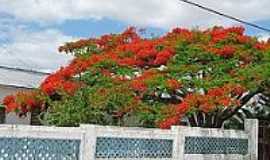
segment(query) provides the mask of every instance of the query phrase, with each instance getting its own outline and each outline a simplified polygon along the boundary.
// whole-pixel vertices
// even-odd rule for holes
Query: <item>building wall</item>
[[[18,117],[15,113],[8,113],[6,116],[6,118],[5,123],[10,124],[30,124],[30,119],[29,117],[31,116],[24,117],[20,117],[22,118]],[[0,85],[0,100],[2,103],[3,98],[8,95],[15,93],[19,91],[22,91],[29,90],[29,89],[13,87],[9,86]]]

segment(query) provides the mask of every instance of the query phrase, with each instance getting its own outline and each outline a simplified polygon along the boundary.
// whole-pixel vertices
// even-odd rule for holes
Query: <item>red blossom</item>
[[[251,38],[247,36],[243,35],[238,35],[237,37],[237,41],[242,44],[245,44],[250,42],[251,40]]]
[[[178,106],[177,104],[176,111],[176,112],[178,115],[185,114],[190,108],[189,104],[185,101],[181,102]]]
[[[259,50],[266,50],[267,49],[267,45],[264,43],[258,43],[260,42],[256,43],[254,47]]]
[[[214,97],[220,97],[224,95],[225,93],[225,92],[224,88],[213,88],[209,90],[208,91],[207,95]]]
[[[223,40],[227,39],[232,33],[239,35],[243,35],[243,34],[245,30],[243,27],[232,27],[224,29],[223,27],[217,27],[213,28],[210,32],[211,38],[212,36],[212,40],[215,44],[216,43]]]
[[[166,64],[169,59],[173,56],[173,53],[171,51],[167,50],[164,50],[160,52],[157,54],[155,61],[154,59],[154,64],[157,65],[159,65]]]
[[[227,97],[225,97],[219,100],[219,104],[221,104],[223,106],[230,106],[231,104],[231,98]]]
[[[60,80],[57,80],[53,81],[49,81],[45,83],[41,84],[41,90],[48,95],[53,95],[56,91],[56,90],[59,85],[61,81]]]
[[[166,119],[160,122],[159,122],[158,126],[160,127],[158,128],[164,129],[168,129],[173,125],[175,125],[179,123],[180,119],[180,117],[178,116],[175,116],[167,118]]]
[[[120,59],[119,58],[118,63],[121,67],[122,66],[133,66],[137,64],[139,63],[136,63],[140,61],[137,61],[133,58],[128,58],[130,57],[126,58]]]
[[[131,82],[131,88],[136,91],[143,92],[147,90],[147,87],[145,83],[139,80],[135,80]]]
[[[231,46],[224,46],[224,47],[218,50],[217,50],[216,54],[217,54],[225,58],[229,58],[233,56],[235,52],[235,48]]]
[[[232,91],[233,94],[241,96],[246,90],[244,87],[240,86],[235,86]]]
[[[188,41],[191,41],[193,37],[193,34],[190,30],[182,28],[176,28],[172,30],[172,34],[178,35],[182,37]]]
[[[215,43],[223,40],[227,38],[228,34],[225,30],[222,29],[224,28],[217,27],[213,29],[210,33],[211,37],[212,37],[212,41]]]
[[[215,109],[215,105],[210,102],[209,103],[209,98],[208,100],[204,99],[205,100],[207,101],[203,101],[202,104],[201,104],[199,109],[205,113],[208,113]]]
[[[65,81],[62,85],[65,92],[71,95],[73,95],[75,91],[79,88],[79,84],[75,82],[69,81]]]
[[[38,105],[38,102],[34,99],[33,98],[35,97],[30,97],[25,101],[27,102],[25,102],[27,106],[34,107]]]
[[[9,103],[6,108],[6,112],[13,112],[17,110],[17,108],[18,110],[20,106],[16,103],[14,102],[10,103]]]
[[[155,57],[156,56],[158,52],[153,48],[149,48],[151,49],[145,49],[141,50],[136,54],[137,56],[137,58],[143,59],[152,58],[150,57]]]
[[[110,71],[106,69],[102,69],[101,72],[104,76],[106,76],[110,77],[111,76],[111,72]]]
[[[230,27],[226,29],[225,28],[226,32],[232,33],[236,33],[238,35],[243,35],[245,30],[246,29],[242,26],[237,26],[233,27]]]
[[[9,95],[4,98],[2,103],[4,104],[2,105],[7,105],[11,103],[15,102],[15,96],[13,95]]]
[[[180,84],[177,80],[173,79],[169,79],[168,81],[167,79],[167,84],[168,88],[172,89],[173,90],[179,89],[181,86],[181,82]]]

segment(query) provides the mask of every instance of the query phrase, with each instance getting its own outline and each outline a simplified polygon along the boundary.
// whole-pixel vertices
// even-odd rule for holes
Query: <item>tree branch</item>
[[[246,105],[246,103],[248,103],[250,99],[251,99],[256,95],[262,92],[262,90],[261,89],[257,89],[256,91],[248,93],[248,94],[243,97],[240,101],[240,106],[239,106],[234,110],[230,113],[224,117],[222,117],[220,122],[217,125],[217,127],[221,127],[224,122],[225,121],[229,119],[235,115],[242,107]]]

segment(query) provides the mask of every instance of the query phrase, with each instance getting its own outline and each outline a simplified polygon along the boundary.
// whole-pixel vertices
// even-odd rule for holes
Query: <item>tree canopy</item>
[[[62,126],[75,126],[81,123],[120,125],[128,126],[133,125],[138,126],[168,128],[172,125],[184,123],[191,126],[210,127],[222,127],[223,123],[244,108],[268,105],[270,94],[270,42],[259,41],[256,37],[245,35],[243,27],[215,27],[204,30],[191,30],[180,28],[176,28],[162,36],[154,38],[143,38],[132,27],[119,34],[109,34],[96,38],[84,39],[74,42],[67,43],[63,46],[59,47],[59,51],[74,55],[74,59],[69,64],[48,76],[35,91],[21,92],[6,97],[3,102],[8,112],[15,111],[22,115],[35,109],[39,109],[42,113],[42,118],[45,123]]]

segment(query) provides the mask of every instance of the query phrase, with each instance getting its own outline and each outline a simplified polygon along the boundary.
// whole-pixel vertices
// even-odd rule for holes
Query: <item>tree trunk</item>
[[[191,127],[197,127],[198,125],[196,122],[194,115],[193,115],[189,117],[188,116],[188,120]]]
[[[223,114],[223,117],[222,115],[220,121],[218,121],[216,128],[221,128],[226,120],[227,120],[231,118],[236,114],[237,114],[238,111],[249,102],[249,100],[253,98],[256,95],[262,92],[262,91],[260,88],[256,90],[257,91],[251,92],[249,93],[242,98],[241,98],[240,102],[240,106],[239,106],[232,111],[230,112],[226,112],[226,114]]]
[[[6,118],[5,113],[5,108],[4,107],[0,107],[0,124],[1,124],[5,123],[5,116]]]
[[[34,109],[31,113],[31,115],[30,124],[33,125],[42,125],[42,124],[39,117],[41,112],[40,109],[36,108],[38,109]]]

